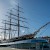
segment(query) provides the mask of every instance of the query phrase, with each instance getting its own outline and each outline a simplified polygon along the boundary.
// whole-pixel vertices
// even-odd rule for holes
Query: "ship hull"
[[[3,47],[9,47],[13,48],[26,49],[30,49],[28,48],[34,49],[38,47],[41,48],[39,47],[42,43],[42,45],[46,43],[47,43],[47,41],[43,39],[31,39],[27,40],[23,40],[19,41],[11,42],[0,43],[0,46]]]

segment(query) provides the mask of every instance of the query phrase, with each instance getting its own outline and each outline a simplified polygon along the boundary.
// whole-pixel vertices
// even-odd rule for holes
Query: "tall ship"
[[[39,49],[40,48],[40,45],[43,46],[43,44],[45,44],[48,43],[48,41],[44,39],[41,38],[34,38],[36,36],[36,34],[38,34],[42,28],[43,29],[45,26],[47,26],[48,24],[50,24],[50,22],[48,22],[42,26],[39,29],[33,32],[32,34],[22,35],[20,36],[20,34],[21,33],[20,31],[22,27],[22,29],[24,28],[24,29],[27,29],[26,31],[27,32],[29,28],[25,26],[23,26],[25,24],[21,25],[24,22],[24,23],[27,23],[26,21],[23,21],[23,20],[26,20],[26,18],[23,17],[20,17],[20,13],[24,13],[22,11],[20,11],[20,9],[23,9],[19,6],[19,4],[15,6],[17,6],[17,9],[16,8],[11,9],[10,12],[8,12],[9,15],[5,15],[8,16],[9,19],[8,20],[3,20],[4,22],[3,23],[5,26],[4,26],[5,28],[0,28],[1,29],[4,30],[4,39],[0,41],[0,47],[13,47],[13,48],[20,48],[20,49]],[[9,33],[8,33],[9,35],[8,34],[9,38],[8,39],[6,39],[6,34],[8,30]],[[12,34],[14,34],[13,32],[15,31],[16,33],[15,34],[17,34],[18,36],[16,36],[14,35],[14,38]],[[13,10],[15,10],[16,11],[16,13],[13,13]],[[12,30],[12,26],[14,26]],[[23,20],[20,19],[23,19]],[[9,25],[7,26],[7,25]],[[15,28],[17,28],[15,29]],[[8,28],[7,28],[8,27]],[[39,48],[38,47],[39,47]]]

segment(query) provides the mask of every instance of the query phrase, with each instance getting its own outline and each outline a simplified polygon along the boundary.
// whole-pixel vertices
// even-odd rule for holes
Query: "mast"
[[[20,26],[19,15],[19,2],[18,5],[18,38],[19,36],[20,30]]]
[[[5,25],[4,36],[4,40],[6,40],[6,22],[5,20]]]
[[[10,22],[9,33],[9,40],[11,38],[10,35],[12,36],[11,33],[11,14],[12,10],[10,10]]]
[[[2,23],[5,24],[5,28],[0,28],[0,29],[5,30],[4,34],[5,32],[4,37],[5,39],[6,35],[6,32],[8,29],[9,33],[9,39],[13,38],[12,37],[12,35],[11,31],[15,31],[19,32],[18,33],[18,38],[20,35],[20,27],[23,28],[30,29],[28,27],[21,25],[20,26],[20,22],[28,23],[25,21],[23,21],[25,20],[28,20],[26,18],[22,17],[20,17],[20,12],[22,13],[24,12],[20,11],[20,8],[23,9],[19,6],[19,2],[18,5],[16,5],[18,9],[13,8],[17,13],[17,15],[13,13],[12,14],[12,9],[10,10],[11,11],[7,13],[10,14],[5,16],[8,16],[9,20],[4,20],[2,21],[6,21]],[[12,26],[18,27],[17,28],[16,30],[13,28],[12,30]],[[12,22],[12,19],[17,21],[19,23],[13,22]],[[9,25],[9,28],[6,28],[6,25]],[[21,20],[23,19],[24,19],[24,20]],[[13,16],[14,16],[14,17],[13,18]],[[15,24],[14,25],[14,23],[15,23]]]
[[[12,8],[16,11],[17,11],[18,14],[17,15],[11,14],[16,17],[17,17],[17,19],[13,18],[11,19],[14,19],[18,21],[17,28],[18,26],[18,38],[20,35],[20,30],[21,26],[23,28],[27,28],[28,29],[30,28],[20,25],[20,22],[28,23],[27,22],[20,19],[28,20],[26,18],[22,17],[20,17],[20,13],[25,13],[19,9],[23,9],[23,8],[19,6],[19,2],[17,6],[16,4],[17,8],[18,9]]]

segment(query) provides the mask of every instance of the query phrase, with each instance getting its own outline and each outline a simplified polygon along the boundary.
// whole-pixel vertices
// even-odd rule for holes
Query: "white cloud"
[[[22,33],[26,32],[24,31],[26,30],[22,30]]]
[[[4,39],[4,38],[3,34],[1,37],[0,35],[0,40]]]
[[[0,39],[1,41],[1,37],[0,35]]]

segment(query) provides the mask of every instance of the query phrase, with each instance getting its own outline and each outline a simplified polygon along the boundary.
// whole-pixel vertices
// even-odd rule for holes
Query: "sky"
[[[7,17],[5,16],[7,13],[8,9],[10,9],[16,5],[17,3],[18,5],[18,1],[21,8],[22,7],[24,9],[20,9],[25,12],[22,14],[25,18],[27,18],[26,22],[27,21],[28,22],[27,26],[30,28],[26,34],[35,33],[33,32],[39,29],[39,28],[48,22],[50,22],[50,0],[0,0],[0,26],[4,25],[2,23],[2,19],[7,19]],[[48,25],[39,32],[36,36],[37,37],[46,36],[50,36],[50,24]],[[24,32],[27,30],[23,30],[22,28],[21,32]],[[0,35],[1,37],[1,33]],[[1,30],[0,29],[0,31],[1,31]],[[24,33],[22,33],[22,34],[23,34]]]

